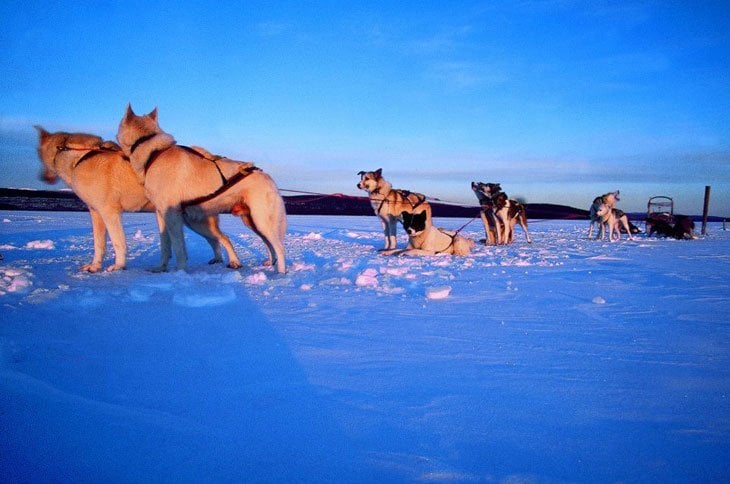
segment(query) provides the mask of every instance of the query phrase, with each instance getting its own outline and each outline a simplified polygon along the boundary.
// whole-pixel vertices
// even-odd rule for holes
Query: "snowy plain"
[[[155,220],[151,214],[127,214],[124,219],[129,248],[127,271],[86,275],[77,269],[91,259],[92,241],[87,213],[0,212],[0,455],[0,477],[10,482],[729,482],[730,473],[730,233],[711,223],[706,237],[691,241],[639,238],[615,243],[586,240],[587,221],[530,221],[533,243],[528,245],[518,227],[515,244],[505,247],[476,246],[471,257],[386,257],[376,253],[383,241],[376,217],[290,216],[287,241],[289,273],[281,277],[262,265],[264,245],[234,217],[222,215],[222,228],[232,237],[244,267],[239,270],[207,265],[211,250],[200,237],[187,233],[190,264],[188,272],[150,273],[159,256]],[[476,240],[485,237],[479,220],[465,227],[463,234]],[[467,220],[438,218],[435,225],[455,229]]]

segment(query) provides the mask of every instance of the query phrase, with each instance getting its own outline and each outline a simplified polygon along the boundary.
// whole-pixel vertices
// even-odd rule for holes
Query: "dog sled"
[[[647,214],[645,223],[646,227],[646,233],[650,235],[652,226],[658,224],[666,224],[671,226],[675,225],[674,208],[673,198],[666,196],[654,196],[649,199],[647,206]]]

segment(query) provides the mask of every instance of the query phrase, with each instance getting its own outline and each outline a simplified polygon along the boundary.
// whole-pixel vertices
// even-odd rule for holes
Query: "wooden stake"
[[[709,186],[705,186],[705,192],[703,212],[702,227],[701,234],[706,235],[707,222],[708,216],[709,207],[710,191],[711,186],[707,185]]]

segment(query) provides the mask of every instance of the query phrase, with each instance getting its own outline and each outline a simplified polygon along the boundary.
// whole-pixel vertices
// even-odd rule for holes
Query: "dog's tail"
[[[457,234],[454,239],[453,245],[454,255],[462,256],[466,256],[470,255],[472,247],[474,246],[474,240],[463,237]]]

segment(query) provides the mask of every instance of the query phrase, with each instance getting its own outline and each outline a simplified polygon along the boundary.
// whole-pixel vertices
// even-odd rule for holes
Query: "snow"
[[[157,274],[146,271],[159,261],[155,220],[151,214],[125,214],[129,250],[127,271],[93,274],[77,272],[91,258],[93,245],[87,213],[4,212],[0,235],[0,471],[4,482],[92,481],[439,482],[618,482],[730,481],[730,233],[711,223],[708,236],[692,241],[639,238],[618,243],[586,240],[587,221],[530,221],[534,244],[526,244],[519,228],[514,246],[476,247],[470,257],[387,257],[376,252],[383,244],[379,221],[374,217],[290,217],[287,241],[289,272],[283,277],[264,265],[264,245],[235,218],[222,215],[222,228],[234,242],[244,267],[238,271],[206,264],[211,251],[203,239],[188,233],[189,271]],[[478,220],[463,231],[476,240],[485,236]],[[441,219],[435,225],[449,229],[461,227],[467,220]]]

